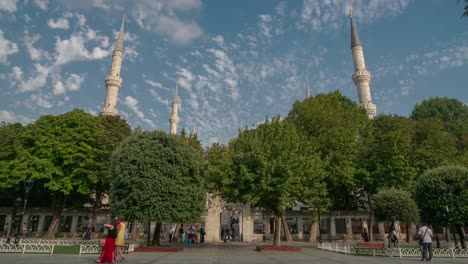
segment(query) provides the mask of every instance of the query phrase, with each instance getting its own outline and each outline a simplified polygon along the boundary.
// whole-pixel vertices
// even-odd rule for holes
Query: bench
[[[372,251],[376,250],[380,250],[385,257],[386,255],[385,248],[385,244],[382,242],[357,242],[355,247],[356,253],[358,256],[360,250],[372,250]]]

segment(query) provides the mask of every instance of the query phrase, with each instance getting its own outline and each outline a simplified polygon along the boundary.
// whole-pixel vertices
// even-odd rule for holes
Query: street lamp
[[[15,244],[17,244],[19,243],[21,227],[22,227],[22,220],[25,213],[25,211],[27,203],[28,195],[33,186],[34,181],[30,178],[28,178],[24,183],[25,194],[23,206],[23,209],[21,213],[21,218],[20,222],[18,226],[18,229],[15,240]],[[21,204],[21,198],[18,197],[17,199],[18,205]]]
[[[24,185],[25,189],[25,196],[23,209],[22,214],[24,214],[27,202],[28,194],[31,189],[32,189],[34,181],[30,178],[29,178],[25,181]]]

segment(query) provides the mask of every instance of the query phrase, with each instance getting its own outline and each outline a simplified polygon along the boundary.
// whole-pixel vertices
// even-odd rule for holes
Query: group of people
[[[420,247],[422,256],[421,261],[428,260],[426,261],[431,261],[433,256],[432,247],[432,243],[433,233],[432,229],[427,226],[426,224],[422,224],[419,228],[417,234],[416,232],[415,239],[417,240]],[[389,234],[389,238],[391,242],[395,247],[398,241],[396,230],[393,229]],[[369,242],[369,235],[366,228],[363,228],[362,236],[365,242]]]
[[[112,218],[111,224],[104,224],[104,226],[108,231],[108,233],[102,249],[101,253],[99,257],[96,261],[98,263],[114,263],[118,261],[124,260],[124,256],[122,251],[122,247],[125,246],[125,239],[126,225],[123,221],[123,218],[119,217]]]
[[[206,233],[203,227],[201,227],[197,230],[194,226],[189,226],[188,230],[186,232],[182,223],[180,227],[178,230],[178,235],[179,233],[178,239],[178,243],[190,244],[200,242],[200,243],[204,243],[204,238]],[[173,231],[171,228],[169,231],[169,243],[172,243]]]

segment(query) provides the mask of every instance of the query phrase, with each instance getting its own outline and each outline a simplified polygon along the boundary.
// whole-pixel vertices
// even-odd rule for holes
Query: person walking
[[[118,219],[114,218],[111,224],[104,224],[104,227],[108,229],[108,234],[101,252],[100,256],[96,262],[99,263],[114,263],[115,261],[115,240],[117,237],[117,229],[118,223],[119,225]]]
[[[362,232],[362,238],[363,238],[365,242],[369,242],[369,235],[367,229],[368,228],[364,228]]]
[[[205,232],[204,228],[202,226],[199,231],[200,231],[200,243],[204,243],[205,238],[204,240],[204,238],[206,233]]]
[[[125,259],[121,248],[125,246],[125,242],[126,224],[122,221],[125,220],[121,217],[119,217],[117,218],[119,223],[117,227],[117,236],[115,242],[116,249],[115,250],[115,260],[118,261],[119,261],[119,256],[121,261]]]
[[[184,233],[183,225],[182,223],[178,231],[179,235],[178,243],[183,243],[184,241],[184,235],[183,237]]]
[[[421,227],[419,228],[418,233],[419,242],[420,246],[422,243],[422,256],[421,261],[427,260],[431,262],[433,254],[432,249],[432,243],[433,233],[431,229],[426,225],[428,224],[423,223]]]
[[[169,239],[169,243],[173,242],[172,241],[173,234],[173,230],[174,229],[170,228],[168,234]]]

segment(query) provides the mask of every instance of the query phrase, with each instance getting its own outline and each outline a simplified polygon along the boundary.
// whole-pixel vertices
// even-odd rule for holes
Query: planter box
[[[179,252],[184,250],[184,248],[182,247],[166,247],[162,246],[164,247],[138,247],[134,249],[134,252]]]
[[[303,250],[302,248],[286,246],[257,246],[256,249],[257,251],[266,252],[302,252]]]

